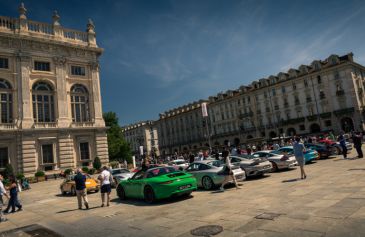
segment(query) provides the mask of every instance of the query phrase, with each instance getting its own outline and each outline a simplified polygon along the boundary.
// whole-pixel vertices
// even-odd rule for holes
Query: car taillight
[[[289,157],[285,155],[284,154],[280,160],[283,161],[285,161],[289,159]]]
[[[158,184],[170,184],[174,181],[165,181],[167,182],[162,182]]]

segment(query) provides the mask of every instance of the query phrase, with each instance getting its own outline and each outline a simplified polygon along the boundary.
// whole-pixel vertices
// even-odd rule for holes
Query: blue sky
[[[345,0],[327,1],[309,0],[305,1],[261,0],[240,1],[228,0],[166,0],[102,1],[26,0],[25,5],[28,10],[28,19],[50,22],[53,10],[58,10],[62,25],[68,28],[85,30],[88,17],[92,18],[96,27],[98,45],[105,49],[101,62],[101,83],[104,111],[115,111],[118,115],[120,124],[123,125],[149,119],[157,119],[159,113],[218,93],[230,89],[234,89],[258,79],[286,71],[292,67],[296,68],[303,64],[309,64],[315,59],[324,59],[333,54],[341,55],[353,51],[355,61],[365,65],[364,29],[365,21],[365,1],[353,1]],[[0,0],[0,15],[17,17],[18,0]]]

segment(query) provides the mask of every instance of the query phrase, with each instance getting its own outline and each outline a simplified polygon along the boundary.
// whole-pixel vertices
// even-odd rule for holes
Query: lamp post
[[[209,148],[209,153],[211,153],[211,145],[210,132],[208,120],[208,116],[207,103],[205,102],[204,101],[201,105],[202,111],[202,115],[205,120],[205,123],[207,136]]]

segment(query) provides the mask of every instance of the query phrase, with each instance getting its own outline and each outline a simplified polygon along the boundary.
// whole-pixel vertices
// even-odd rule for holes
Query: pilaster
[[[109,162],[108,149],[107,135],[105,131],[97,131],[95,135],[96,147],[96,157],[97,155],[100,159],[102,164],[106,164]]]
[[[57,88],[58,118],[58,127],[69,127],[69,126],[71,122],[70,116],[68,114],[68,109],[66,82],[66,66],[65,68],[66,62],[66,58],[62,57],[54,57],[53,59],[55,67],[56,73]]]
[[[93,95],[93,106],[94,110],[95,126],[100,127],[104,127],[105,123],[102,116],[102,108],[101,95],[100,88],[99,69],[99,63],[97,62],[92,62],[90,66],[91,68],[92,91]]]

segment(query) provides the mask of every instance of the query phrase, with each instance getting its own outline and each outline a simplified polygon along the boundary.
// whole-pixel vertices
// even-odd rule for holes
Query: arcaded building
[[[90,19],[85,32],[64,28],[60,23],[60,16],[55,12],[52,18],[52,24],[31,21],[27,19],[25,6],[21,5],[19,9],[19,18],[0,17],[0,147],[0,169],[4,168],[6,164],[11,164],[16,173],[23,173],[27,176],[33,175],[37,171],[44,171],[50,173],[63,169],[90,165],[97,155],[104,163],[108,162],[108,150],[105,124],[102,117],[102,110],[98,59],[104,50],[97,46],[93,23]]]

